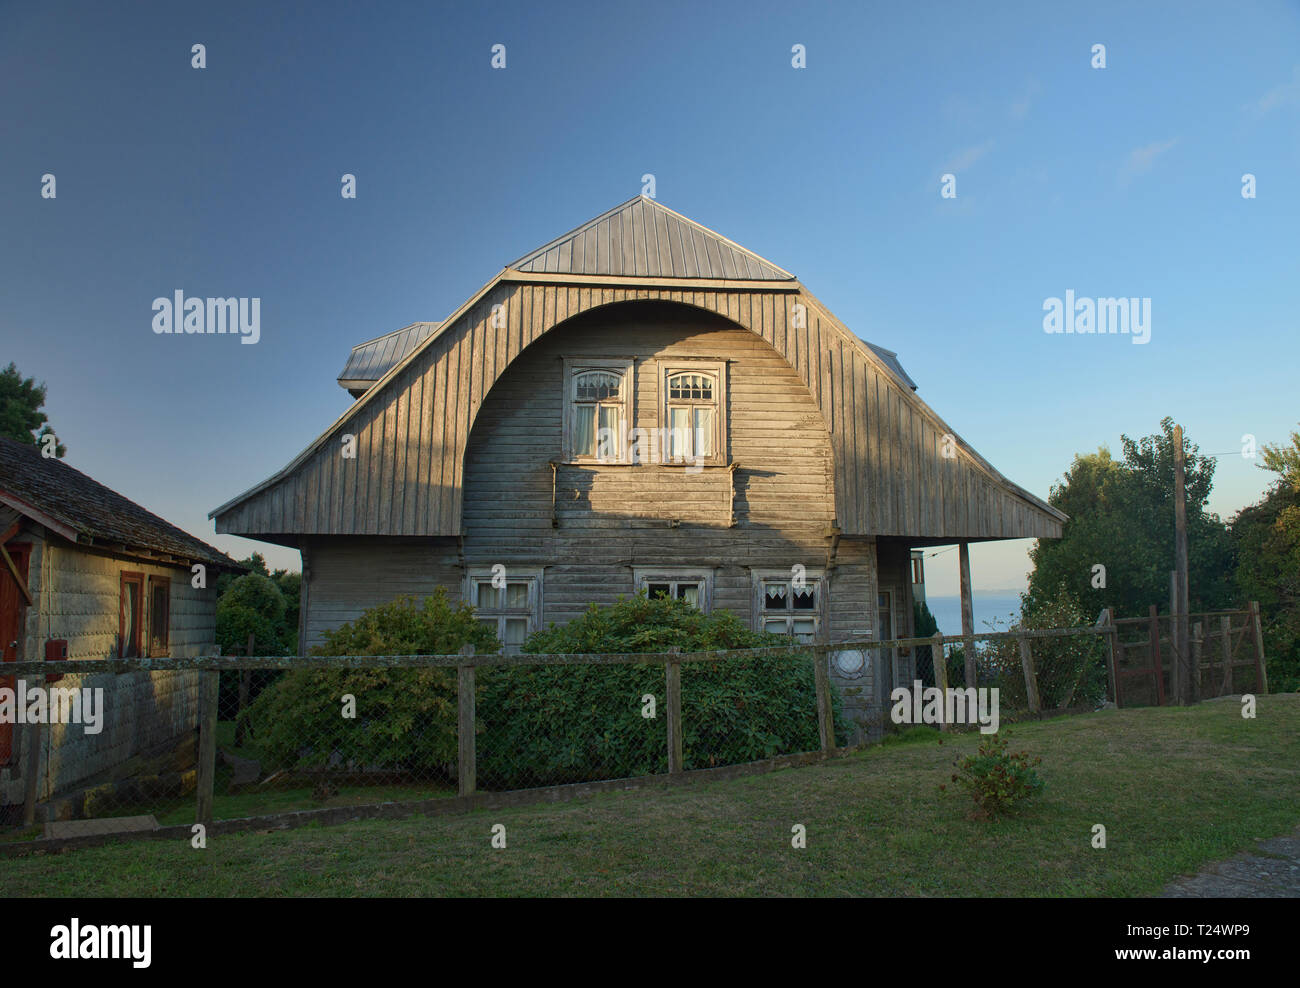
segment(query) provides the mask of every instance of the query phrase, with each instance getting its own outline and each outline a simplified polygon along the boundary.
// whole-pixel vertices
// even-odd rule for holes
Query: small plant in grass
[[[1036,757],[1031,761],[1026,751],[1008,752],[1006,740],[998,733],[983,739],[977,753],[955,761],[956,772],[951,775],[952,784],[970,794],[975,804],[975,816],[986,819],[1010,812],[1043,789],[1044,783],[1035,770],[1042,760]],[[939,789],[946,792],[947,784],[941,784]]]

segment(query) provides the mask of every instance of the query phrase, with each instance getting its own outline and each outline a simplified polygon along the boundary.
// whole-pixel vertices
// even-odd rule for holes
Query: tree
[[[24,379],[14,363],[10,362],[0,373],[0,435],[31,445],[42,445],[45,436],[53,434],[46,415],[41,411],[46,398],[46,387],[44,383],[37,385],[34,378],[29,377]],[[56,438],[54,447],[55,455],[61,459],[67,450]]]
[[[1243,598],[1259,601],[1270,689],[1281,692],[1300,690],[1300,433],[1292,432],[1290,445],[1264,447],[1264,467],[1278,474],[1277,480],[1258,503],[1241,510],[1231,523],[1236,558],[1235,582]]]
[[[1300,490],[1300,430],[1290,432],[1290,445],[1268,444],[1263,447],[1260,468],[1277,473],[1282,484],[1293,489]]]
[[[218,582],[220,593],[216,609],[216,640],[223,653],[229,655],[245,654],[251,637],[254,654],[284,655],[296,652],[296,632],[287,625],[286,616],[288,605],[277,583],[267,575],[263,564],[259,573],[254,565],[242,577],[223,573]],[[262,689],[279,678],[279,672],[260,670],[256,676],[250,670],[222,672],[219,681],[219,709],[234,710],[237,718]],[[240,745],[245,738],[246,722],[239,718],[235,741]]]
[[[255,552],[239,563],[249,572],[267,577],[277,586],[284,598],[285,608],[282,618],[277,619],[277,629],[273,635],[266,636],[268,640],[275,640],[287,645],[288,654],[296,654],[301,592],[301,573],[284,569],[269,571],[262,553]],[[240,577],[239,573],[225,572],[217,579],[217,589],[219,601]],[[238,652],[242,655],[247,643],[239,645]]]
[[[1151,604],[1168,605],[1170,571],[1174,569],[1173,421],[1165,417],[1159,433],[1134,440],[1122,435],[1124,459],[1116,462],[1107,449],[1077,456],[1060,484],[1053,487],[1048,502],[1070,515],[1060,540],[1040,540],[1029,553],[1034,566],[1024,604],[1026,617],[1058,603],[1062,587],[1092,617],[1107,606],[1118,616],[1142,615]],[[1231,578],[1233,551],[1226,524],[1205,507],[1213,484],[1215,460],[1198,455],[1198,447],[1184,436],[1189,554],[1189,593],[1192,610],[1218,609],[1237,602]]]
[[[219,598],[216,610],[216,639],[224,654],[233,655],[244,654],[248,644],[249,635],[253,636],[255,653],[270,655],[288,654],[290,643],[286,640],[285,615],[287,607],[283,594],[275,582],[261,573],[250,572],[236,578]]]

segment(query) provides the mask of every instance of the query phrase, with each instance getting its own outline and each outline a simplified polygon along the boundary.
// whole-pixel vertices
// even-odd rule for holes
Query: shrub
[[[479,773],[485,784],[507,788],[666,772],[665,676],[662,665],[629,663],[606,665],[525,666],[480,670],[481,726]],[[683,764],[688,769],[747,762],[786,753],[814,750],[819,746],[812,656],[799,653],[682,665]],[[604,608],[593,605],[576,620],[533,633],[522,648],[525,653],[616,653],[742,649],[790,645],[790,638],[751,631],[732,612],[720,611],[706,615],[682,601],[665,598],[649,599],[642,593]],[[832,693],[838,739],[848,738],[837,694]],[[654,695],[658,709],[653,720],[642,716],[642,696]]]
[[[665,675],[661,663],[480,666],[476,676],[477,774],[482,789],[513,789],[666,772]],[[249,712],[262,757],[276,767],[345,764],[452,777],[456,760],[457,686],[454,669],[296,669],[260,696]],[[683,756],[686,769],[745,762],[819,747],[813,666],[810,654],[798,653],[682,665]],[[751,631],[729,612],[704,615],[682,601],[636,597],[602,608],[594,605],[577,620],[534,633],[523,646],[524,653],[620,653],[738,649],[790,645],[790,639]],[[476,621],[469,606],[451,607],[441,589],[420,606],[408,597],[373,609],[334,632],[314,654],[449,654],[470,642],[482,653],[500,648],[490,628]],[[357,718],[348,721],[339,716],[342,695],[356,696]],[[835,693],[832,705],[841,742],[848,736]],[[656,717],[642,717],[645,694],[655,697]]]
[[[330,762],[448,776],[457,752],[457,671],[445,668],[367,669],[294,669],[260,695],[247,712],[262,759],[277,768],[320,766]],[[456,654],[464,644],[473,644],[478,652],[495,652],[500,646],[491,628],[473,618],[473,609],[463,604],[452,607],[442,587],[421,603],[407,596],[371,609],[326,636],[325,644],[312,649],[312,655],[379,655]],[[342,696],[349,694],[356,698],[356,719],[341,717]]]
[[[953,762],[958,771],[951,775],[952,783],[967,792],[975,803],[975,815],[986,819],[1009,812],[1044,788],[1044,783],[1033,768],[1042,762],[1040,757],[1030,762],[1027,752],[1007,752],[1007,741],[998,733],[982,739],[977,754]],[[946,791],[946,783],[939,790]]]

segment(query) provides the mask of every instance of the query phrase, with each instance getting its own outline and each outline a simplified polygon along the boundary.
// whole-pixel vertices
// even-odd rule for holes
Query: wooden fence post
[[[1262,633],[1260,611],[1258,601],[1251,601],[1249,605],[1250,617],[1255,647],[1255,660],[1257,676],[1256,683],[1256,692],[1260,694],[1268,694],[1266,663]]]
[[[1192,624],[1190,640],[1190,661],[1191,681],[1192,685],[1190,691],[1192,702],[1198,702],[1201,694],[1201,672],[1200,668],[1203,649],[1203,623],[1198,621]]]
[[[23,820],[24,827],[31,827],[35,824],[36,807],[39,796],[39,778],[41,766],[41,747],[42,725],[39,721],[33,720],[22,734],[25,738],[26,750],[24,789]],[[16,661],[20,662],[26,660],[26,605],[20,601],[18,610],[19,614],[19,633],[17,637]],[[21,736],[15,724],[14,738]],[[47,687],[50,680],[46,679]]]
[[[1018,635],[1018,641],[1020,658],[1025,681],[1030,711],[1037,716],[1041,711],[1041,704],[1035,670],[1033,663],[1031,642],[1028,636]]]
[[[824,753],[829,754],[835,750],[833,711],[828,670],[829,653],[825,654],[814,652],[813,656],[817,713],[821,748]]]
[[[1152,604],[1149,608],[1149,637],[1152,665],[1154,671],[1157,701],[1157,705],[1165,706],[1165,696],[1161,660],[1159,619],[1156,605]]]
[[[1107,659],[1107,669],[1112,700],[1118,709],[1120,704],[1118,658],[1120,653],[1118,634],[1118,627],[1115,623],[1113,609],[1105,608],[1104,613],[1105,624],[1109,629],[1106,638],[1108,652]]]
[[[1223,677],[1217,695],[1227,695],[1231,694],[1232,679],[1231,672],[1232,652],[1231,641],[1231,616],[1223,615],[1220,619],[1222,638],[1221,648],[1223,664]]]
[[[668,769],[670,774],[680,774],[683,770],[683,743],[681,717],[681,662],[669,659],[665,664],[666,686]],[[674,653],[681,652],[679,647],[673,647],[668,650]]]
[[[944,636],[937,630],[933,637],[932,658],[936,686],[940,690],[943,701],[940,706],[940,732],[945,732],[950,730],[945,718],[948,684],[946,658],[944,648]]]
[[[475,665],[464,664],[458,666],[458,795],[466,797],[476,791],[476,747],[475,730],[476,722],[475,699]],[[461,647],[460,654],[471,657],[475,654],[475,648],[471,643]]]
[[[218,718],[219,688],[219,671],[199,671],[199,741],[196,792],[196,823],[207,825],[212,822],[214,814],[215,764],[217,747],[216,734]]]

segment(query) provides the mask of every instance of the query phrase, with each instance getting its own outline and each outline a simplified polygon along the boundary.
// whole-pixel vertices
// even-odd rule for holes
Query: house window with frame
[[[628,360],[566,361],[565,451],[567,460],[579,462],[627,462],[627,437],[631,428],[631,399],[633,388],[632,362]]]
[[[475,618],[493,629],[507,654],[516,654],[529,634],[540,627],[541,581],[540,573],[533,572],[521,573],[507,569],[505,576],[495,576],[491,573],[473,573],[469,579],[469,598],[475,609]]]
[[[823,582],[821,576],[807,575],[797,583],[788,573],[783,575],[763,574],[757,580],[757,604],[759,628],[764,632],[789,635],[801,642],[813,642],[816,638],[819,626],[822,600]]]
[[[726,363],[714,361],[686,361],[661,363],[661,424],[664,431],[664,461],[670,463],[703,463],[719,465],[726,463]]]
[[[679,568],[666,569],[662,568],[639,567],[634,569],[634,580],[637,591],[644,591],[649,599],[668,598],[682,600],[704,613],[708,613],[711,608],[712,586],[712,572],[706,570]]]
[[[122,572],[120,576],[119,639],[119,658],[138,658],[142,656],[144,579],[143,573],[131,572]]]
[[[149,657],[165,657],[169,655],[170,617],[170,579],[164,576],[151,576],[148,581],[149,591]]]

